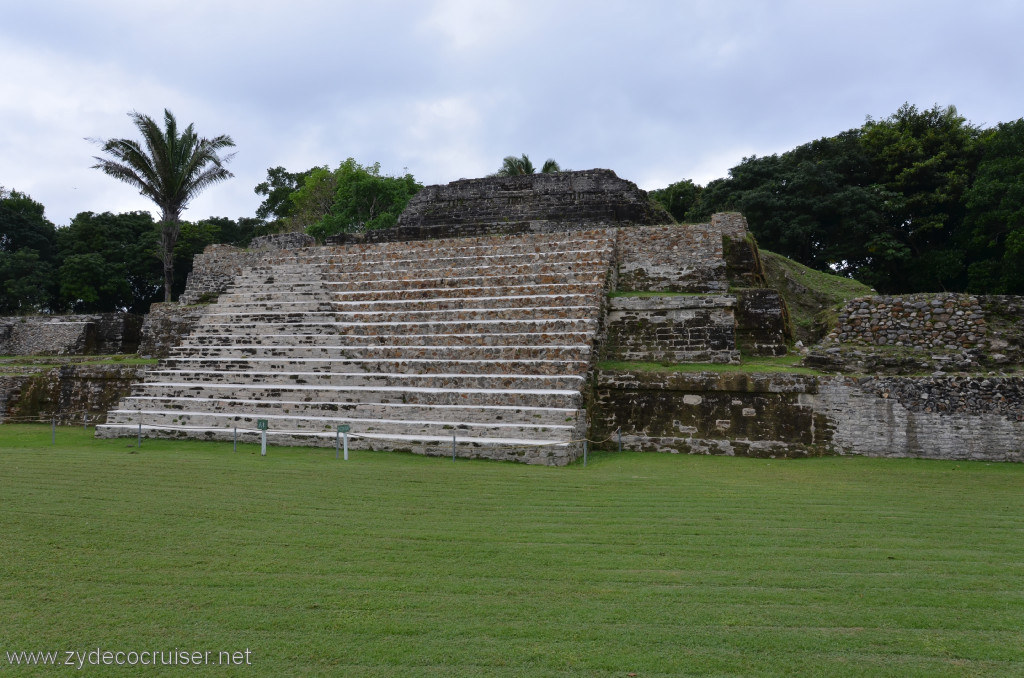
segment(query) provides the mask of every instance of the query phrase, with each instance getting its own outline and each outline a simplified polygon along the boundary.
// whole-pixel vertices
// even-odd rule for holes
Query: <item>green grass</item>
[[[664,363],[633,361],[602,361],[598,363],[598,368],[603,370],[622,371],[697,372],[752,373],[789,373],[811,375],[820,375],[825,373],[815,369],[798,366],[802,356],[798,354],[792,353],[781,357],[761,356],[742,356],[740,364],[702,363]]]
[[[251,445],[233,454],[230,444],[147,441],[136,451],[131,440],[97,441],[75,428],[58,429],[58,446],[51,447],[48,426],[0,426],[0,650],[251,650],[252,667],[86,668],[82,675],[454,676],[678,676],[683,675],[1024,676],[1024,465],[834,458],[788,461],[596,453],[587,467],[549,468],[356,451],[349,462],[335,461],[332,450],[274,448],[262,459]],[[4,675],[55,675],[55,668],[3,668]]]
[[[837,318],[835,307],[853,298],[875,294],[873,290],[859,281],[818,271],[778,254],[762,249],[760,255],[768,285],[781,293],[786,302],[796,337],[806,343],[816,341],[833,328]]]

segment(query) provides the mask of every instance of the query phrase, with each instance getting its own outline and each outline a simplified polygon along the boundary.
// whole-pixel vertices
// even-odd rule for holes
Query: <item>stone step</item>
[[[556,274],[543,274],[531,273],[506,275],[502,274],[458,277],[440,277],[406,278],[391,277],[368,280],[332,280],[323,282],[324,288],[337,292],[386,292],[394,290],[446,290],[481,287],[519,287],[531,285],[556,285],[595,284],[603,285],[606,276],[604,270],[568,272]]]
[[[306,322],[224,323],[207,321],[197,324],[190,338],[212,337],[224,335],[249,334],[256,336],[270,335],[372,337],[403,335],[490,335],[497,334],[594,332],[597,327],[597,321],[591,318],[531,318],[510,320],[438,321],[339,322]]]
[[[327,431],[334,433],[339,425],[348,424],[353,435],[369,433],[385,434],[449,436],[453,435],[519,439],[541,437],[560,439],[571,438],[576,429],[575,416],[571,423],[545,423],[481,421],[462,421],[449,417],[431,419],[362,417],[349,415],[338,415],[315,417],[277,413],[252,414],[152,409],[114,410],[108,414],[107,424],[198,427],[226,429],[256,429],[258,419],[267,419],[269,430]]]
[[[431,388],[516,389],[581,389],[583,381],[583,376],[562,374],[556,375],[485,373],[463,373],[413,374],[389,372],[345,372],[275,371],[187,370],[155,369],[147,372],[143,384],[169,382],[190,384],[263,386],[280,385],[402,387]]]
[[[478,308],[433,310],[363,311],[268,311],[250,310],[242,311],[229,308],[216,307],[202,317],[197,326],[228,324],[292,324],[303,326],[312,324],[335,323],[351,324],[355,323],[378,324],[408,322],[470,322],[474,321],[564,319],[584,318],[594,315],[598,308],[574,306],[547,306],[542,308],[531,307]]]
[[[308,345],[304,346],[240,345],[211,345],[182,345],[172,350],[172,358],[225,360],[240,359],[303,359],[333,361],[358,360],[422,360],[436,362],[455,360],[511,361],[524,360],[539,360],[554,362],[588,361],[591,354],[590,346],[585,344],[567,345],[474,345],[422,346],[418,345],[390,346],[373,345],[355,346],[326,346]]]
[[[450,420],[484,423],[488,422],[521,423],[556,425],[571,425],[578,419],[579,411],[572,408],[519,405],[481,405],[468,407],[460,405],[358,402],[352,403],[289,400],[285,399],[273,401],[228,397],[216,398],[129,396],[119,406],[118,411],[150,410],[155,409],[182,412],[201,412],[235,416],[263,418],[276,414],[291,415],[313,419],[328,417],[352,417],[364,419],[396,418],[445,421]]]
[[[373,266],[365,265],[305,267],[269,267],[265,269],[250,269],[235,278],[232,284],[236,287],[249,287],[255,285],[304,283],[313,280],[357,282],[368,280],[390,279],[398,281],[443,278],[463,278],[530,275],[561,276],[568,273],[583,274],[606,271],[608,264],[603,259],[579,262],[563,261],[528,264],[500,265],[464,264],[460,266],[427,265],[422,261],[420,266],[412,267],[384,264]]]
[[[235,300],[222,297],[210,308],[225,313],[274,312],[415,312],[449,310],[496,309],[529,307],[537,309],[556,307],[578,307],[586,309],[600,308],[602,297],[597,294],[548,294],[544,295],[523,295],[488,297],[443,297],[439,298],[325,302],[315,301],[272,300],[266,299],[257,301],[249,297]]]
[[[527,374],[550,375],[557,374],[584,375],[589,367],[585,360],[555,359],[461,359],[441,358],[366,359],[280,358],[218,358],[204,357],[184,357],[163,359],[160,364],[161,369],[182,371],[209,370],[219,370],[235,372],[289,372],[346,373],[459,374]]]
[[[535,389],[455,388],[437,388],[402,386],[327,386],[294,384],[266,385],[193,383],[177,382],[148,382],[134,387],[133,396],[217,398],[228,397],[247,399],[328,401],[338,403],[374,402],[379,403],[409,403],[429,405],[461,405],[465,406],[488,405],[528,405],[538,407],[555,407],[579,409],[583,398],[578,390]]]
[[[578,443],[563,440],[467,437],[459,440],[454,450],[451,436],[425,436],[367,433],[353,438],[353,449],[409,452],[429,456],[450,456],[454,453],[461,458],[498,460],[544,465],[564,465],[579,456]],[[232,441],[233,430],[216,428],[202,429],[170,426],[162,427],[143,425],[141,430],[144,437]],[[310,447],[335,447],[337,434],[330,432],[302,432],[268,431],[267,438],[271,444]],[[97,425],[96,436],[100,438],[133,437],[139,428],[130,425]],[[247,432],[248,438],[242,442],[259,442],[259,432]]]
[[[379,346],[383,347],[496,346],[508,347],[513,346],[535,347],[544,346],[570,346],[589,345],[593,340],[594,332],[538,332],[501,333],[470,332],[466,333],[365,335],[349,334],[309,334],[261,333],[257,335],[246,333],[191,334],[184,341],[181,347],[225,346],[330,347],[358,347]]]
[[[327,254],[317,257],[303,257],[291,256],[277,257],[251,270],[264,272],[276,267],[309,269],[314,268],[333,271],[355,268],[364,270],[368,267],[413,269],[418,268],[443,268],[484,265],[491,266],[540,265],[550,263],[577,263],[606,262],[613,251],[611,244],[592,242],[582,242],[573,249],[461,255],[447,252],[433,252],[411,257],[396,255],[387,256],[376,254],[363,255]]]
[[[589,282],[591,283],[554,284],[481,286],[467,286],[454,290],[448,287],[404,289],[400,288],[383,290],[350,290],[334,292],[332,299],[337,302],[378,300],[379,301],[429,299],[440,297],[446,298],[456,296],[462,298],[483,297],[582,294],[604,294],[604,282]]]
[[[268,256],[269,261],[304,261],[313,262],[336,258],[370,259],[376,257],[385,259],[393,257],[412,258],[437,255],[474,257],[512,254],[541,253],[606,248],[614,245],[616,238],[615,229],[599,229],[599,230],[554,234],[525,234],[514,236],[488,236],[435,240],[409,241],[340,246],[325,246],[286,251]]]
[[[338,311],[400,311],[405,312],[451,310],[465,310],[483,308],[501,308],[530,307],[540,310],[553,307],[579,307],[589,309],[588,314],[601,307],[602,295],[594,293],[586,294],[570,294],[517,295],[503,296],[456,297],[452,296],[414,299],[381,299],[369,301],[334,301],[334,308]]]

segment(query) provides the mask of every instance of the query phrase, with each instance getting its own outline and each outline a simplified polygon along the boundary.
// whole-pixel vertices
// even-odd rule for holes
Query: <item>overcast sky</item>
[[[364,165],[379,161],[385,174],[411,173],[425,185],[496,172],[504,155],[527,153],[538,166],[549,156],[571,169],[607,168],[649,190],[687,177],[702,183],[724,175],[745,156],[771,154],[890,115],[905,101],[924,107],[952,104],[975,125],[987,126],[1024,117],[1023,2],[998,0],[951,1],[699,0],[614,2],[541,0],[346,1],[342,0],[173,0],[0,0],[0,186],[30,193],[59,227],[81,211],[155,210],[137,191],[90,168],[97,150],[85,138],[137,136],[127,114],[132,109],[160,119],[165,107],[204,136],[231,134],[237,145],[233,179],[209,189],[192,203],[184,218],[252,216],[261,199],[252,190],[274,165],[297,171],[354,157]]]

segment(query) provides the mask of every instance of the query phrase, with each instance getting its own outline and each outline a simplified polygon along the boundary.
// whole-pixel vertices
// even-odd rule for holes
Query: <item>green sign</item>
[[[346,424],[341,424],[343,425],[338,425],[338,432],[341,433],[348,433],[350,430],[350,425]]]
[[[264,419],[257,419],[257,428],[262,431],[265,431],[269,429],[268,420]]]

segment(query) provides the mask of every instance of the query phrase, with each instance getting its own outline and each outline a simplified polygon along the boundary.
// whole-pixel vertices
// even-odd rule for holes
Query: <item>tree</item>
[[[965,211],[964,196],[977,166],[980,129],[970,124],[951,106],[922,110],[905,103],[894,115],[879,121],[868,119],[861,131],[861,142],[874,168],[876,183],[900,199],[890,203],[891,209],[887,215],[888,237],[906,248],[908,255],[905,261],[886,270],[886,288],[901,291],[962,290],[966,288],[968,263],[965,258],[968,236],[963,227]]]
[[[161,268],[159,260],[155,255],[158,244],[157,226],[148,212],[138,211],[120,214],[83,212],[75,216],[67,227],[58,230],[59,260],[58,278],[62,306],[78,312],[103,312],[124,310],[145,314],[152,302],[159,300],[161,289]]]
[[[165,302],[171,300],[174,271],[174,249],[180,230],[181,213],[192,199],[208,187],[234,176],[224,166],[234,155],[219,156],[222,150],[236,145],[228,135],[220,135],[211,139],[199,137],[191,123],[179,134],[177,121],[170,111],[165,109],[163,130],[148,116],[133,111],[129,115],[142,137],[143,143],[130,139],[93,140],[108,157],[94,157],[97,162],[93,167],[138,189],[141,194],[151,199],[160,208],[160,254],[163,265]]]
[[[649,192],[649,197],[667,210],[677,222],[685,221],[687,211],[695,204],[700,195],[702,188],[691,180],[687,179],[669,185],[662,189],[657,189]]]
[[[979,141],[979,164],[972,184],[965,194],[965,226],[971,237],[968,289],[973,292],[984,292],[1006,294],[1024,294],[1024,118],[1010,123],[1001,123],[995,128],[986,132]]]
[[[534,174],[536,169],[532,162],[526,154],[522,154],[520,157],[508,156],[504,158],[502,166],[494,176],[516,176]],[[541,173],[556,173],[562,171],[558,163],[553,159],[547,159],[542,167]]]
[[[0,313],[26,313],[56,309],[56,287],[55,278],[56,228],[44,215],[44,206],[25,194],[0,188]]]
[[[287,171],[284,167],[279,166],[267,169],[267,180],[257,185],[253,192],[266,197],[256,211],[256,217],[261,220],[276,221],[281,221],[291,216],[294,210],[294,203],[289,199],[291,194],[303,186],[307,177],[317,168],[312,168],[303,172],[292,173]]]
[[[365,167],[349,157],[333,172],[324,167],[314,168],[308,175],[302,187],[290,196],[295,208],[288,220],[294,230],[302,229],[321,240],[337,233],[393,227],[409,201],[422,187],[410,173],[398,177],[381,175],[379,162]]]

